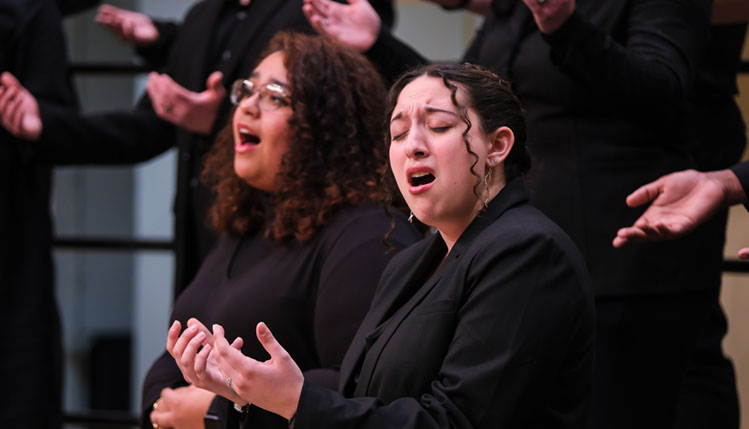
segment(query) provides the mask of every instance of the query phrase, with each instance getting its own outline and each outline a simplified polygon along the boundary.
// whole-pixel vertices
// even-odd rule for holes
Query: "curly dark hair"
[[[513,147],[504,162],[504,171],[506,182],[524,174],[530,169],[531,159],[526,146],[526,133],[525,114],[518,99],[513,92],[509,83],[486,68],[468,63],[459,64],[447,63],[426,65],[414,69],[400,76],[390,89],[386,103],[385,124],[385,133],[386,145],[390,144],[391,137],[389,123],[401,92],[406,86],[418,77],[425,76],[439,78],[451,92],[451,101],[458,110],[463,121],[467,126],[462,135],[467,152],[475,159],[469,170],[478,180],[474,188],[474,194],[479,197],[477,189],[482,180],[474,170],[479,158],[472,150],[467,136],[472,126],[468,113],[469,108],[474,110],[480,121],[479,128],[485,134],[505,125],[512,130],[515,138]],[[465,91],[467,106],[461,105],[457,99],[458,85]]]
[[[236,175],[233,168],[234,146],[231,120],[219,135],[206,157],[201,179],[212,189],[215,200],[209,212],[209,219],[213,228],[241,238],[266,225],[265,235],[277,242],[296,240],[302,242],[309,240],[343,208],[366,203],[385,201],[389,186],[382,187],[379,180],[387,166],[382,127],[379,119],[383,110],[386,91],[380,75],[363,56],[326,37],[288,32],[282,32],[273,37],[261,58],[282,51],[292,97],[291,106],[293,113],[288,123],[292,136],[288,151],[283,157],[278,175],[279,189],[269,195],[252,187]]]

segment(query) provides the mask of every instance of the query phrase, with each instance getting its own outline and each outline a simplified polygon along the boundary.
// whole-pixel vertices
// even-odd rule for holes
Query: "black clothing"
[[[747,197],[749,197],[749,161],[734,165],[730,169],[737,177]]]
[[[175,219],[176,285],[178,292],[191,280],[211,246],[215,238],[205,224],[205,217],[210,201],[210,194],[200,183],[198,178],[202,168],[202,158],[210,146],[214,136],[202,136],[188,132],[160,119],[153,110],[146,93],[134,110],[90,115],[82,117],[69,110],[57,109],[42,103],[40,107],[44,126],[40,141],[35,144],[37,159],[62,164],[124,164],[147,160],[176,145],[179,151]],[[189,90],[198,92],[205,89],[205,81],[210,71],[218,70],[224,73],[223,83],[227,88],[234,80],[248,75],[258,56],[272,36],[279,30],[311,31],[301,11],[301,1],[253,1],[248,7],[244,21],[228,39],[218,63],[213,63],[214,52],[211,48],[211,37],[224,5],[224,0],[208,0],[194,5],[189,11],[170,46],[165,71],[178,83]],[[221,110],[215,128],[220,127],[229,108],[228,99]]]
[[[517,179],[504,188],[466,229],[447,256],[444,242],[438,233],[397,254],[385,270],[368,313],[351,344],[341,368],[340,394],[305,382],[295,418],[294,428],[475,428],[581,428],[586,420],[590,397],[593,342],[593,310],[592,295],[582,259],[569,237],[530,204],[521,184]]]
[[[4,385],[0,398],[0,425],[5,428],[20,428],[43,429],[61,427],[62,353],[60,325],[54,290],[54,273],[51,254],[52,225],[49,212],[51,180],[50,167],[29,162],[29,142],[17,140],[0,127],[0,311],[3,325],[9,330],[0,347],[0,379]],[[66,49],[57,2],[50,0],[5,0],[0,5],[0,71],[9,71],[38,99],[71,107],[76,104],[67,68]]]
[[[73,112],[41,103],[40,108],[44,126],[40,141],[35,144],[37,159],[58,164],[124,164],[144,161],[160,154],[176,145],[179,151],[178,160],[177,192],[174,209],[175,213],[176,291],[181,291],[192,279],[215,239],[214,234],[207,228],[205,220],[211,197],[199,180],[203,156],[208,150],[216,134],[224,124],[230,108],[228,98],[222,106],[211,136],[202,136],[188,132],[160,119],[153,110],[146,93],[134,110],[96,114],[82,117]],[[234,80],[248,76],[260,54],[275,33],[282,30],[312,31],[302,12],[302,0],[254,0],[246,8],[242,18],[225,8],[226,0],[207,0],[196,4],[190,9],[181,25],[166,31],[163,41],[152,48],[161,54],[167,53],[164,71],[178,83],[189,90],[199,92],[205,89],[205,81],[211,71],[223,71],[223,83],[227,90]],[[222,12],[233,19],[225,22],[231,29],[223,39],[225,44],[221,49],[216,49],[221,40],[213,44],[213,35],[221,22]],[[381,7],[391,7],[391,0],[379,0]]]
[[[203,264],[197,276],[176,301],[171,320],[180,320],[183,327],[191,316],[210,327],[214,322],[225,326],[227,338],[243,337],[244,341],[243,353],[261,361],[269,357],[255,337],[255,325],[263,320],[303,370],[306,381],[335,389],[338,382],[338,369],[352,337],[369,306],[377,281],[392,253],[388,254],[382,239],[391,226],[380,206],[364,206],[343,210],[309,242],[283,245],[272,242],[260,230],[243,240],[223,235]],[[154,363],[146,378],[143,396],[143,428],[151,428],[148,413],[163,388],[187,385],[171,355],[165,354]],[[397,227],[389,241],[399,249],[408,246],[421,237],[399,212],[396,216]],[[286,420],[257,408],[251,408],[247,424],[253,428],[287,427]],[[221,398],[214,401],[213,409],[219,411],[225,421],[236,416],[228,412],[227,401]]]

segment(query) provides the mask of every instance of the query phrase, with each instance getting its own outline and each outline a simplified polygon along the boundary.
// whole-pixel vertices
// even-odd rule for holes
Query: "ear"
[[[490,133],[488,139],[489,149],[487,155],[487,164],[489,168],[493,168],[502,164],[509,154],[514,144],[514,134],[511,129],[505,126],[502,126]]]

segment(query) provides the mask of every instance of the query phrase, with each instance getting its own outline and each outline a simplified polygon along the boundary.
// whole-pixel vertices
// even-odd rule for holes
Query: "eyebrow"
[[[449,114],[453,116],[458,116],[456,112],[449,110],[442,109],[434,107],[429,107],[428,105],[425,109],[427,113],[445,113]],[[399,113],[392,117],[391,121],[390,122],[391,124],[397,120],[401,119],[403,116],[403,112],[399,112]]]
[[[286,89],[290,89],[289,85],[283,82],[276,79],[271,78],[270,83],[272,83],[280,86]],[[257,72],[253,71],[250,75],[249,77],[252,78],[257,78],[258,76]]]

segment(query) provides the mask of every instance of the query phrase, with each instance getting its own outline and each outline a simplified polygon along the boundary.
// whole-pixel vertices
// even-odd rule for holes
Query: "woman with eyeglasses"
[[[375,69],[362,56],[325,38],[282,32],[273,38],[262,60],[246,79],[238,81],[232,87],[233,116],[207,156],[202,177],[211,186],[216,199],[210,211],[210,222],[222,235],[192,282],[176,301],[171,320],[186,332],[198,332],[208,344],[211,333],[190,319],[222,324],[231,337],[254,338],[254,326],[261,320],[267,321],[295,357],[306,378],[316,385],[336,388],[341,359],[370,303],[378,277],[392,254],[387,247],[402,248],[416,241],[420,236],[399,210],[388,215],[380,202],[385,201],[390,184],[382,179],[386,161],[380,117],[384,107],[385,89]],[[286,420],[253,406],[236,409],[230,402],[192,385],[190,376],[183,377],[174,359],[165,353],[152,366],[144,385],[143,427],[201,428],[218,417],[218,427],[234,427],[239,417],[255,428],[286,427]],[[268,356],[258,343],[239,339],[234,344],[247,355],[263,360]]]

